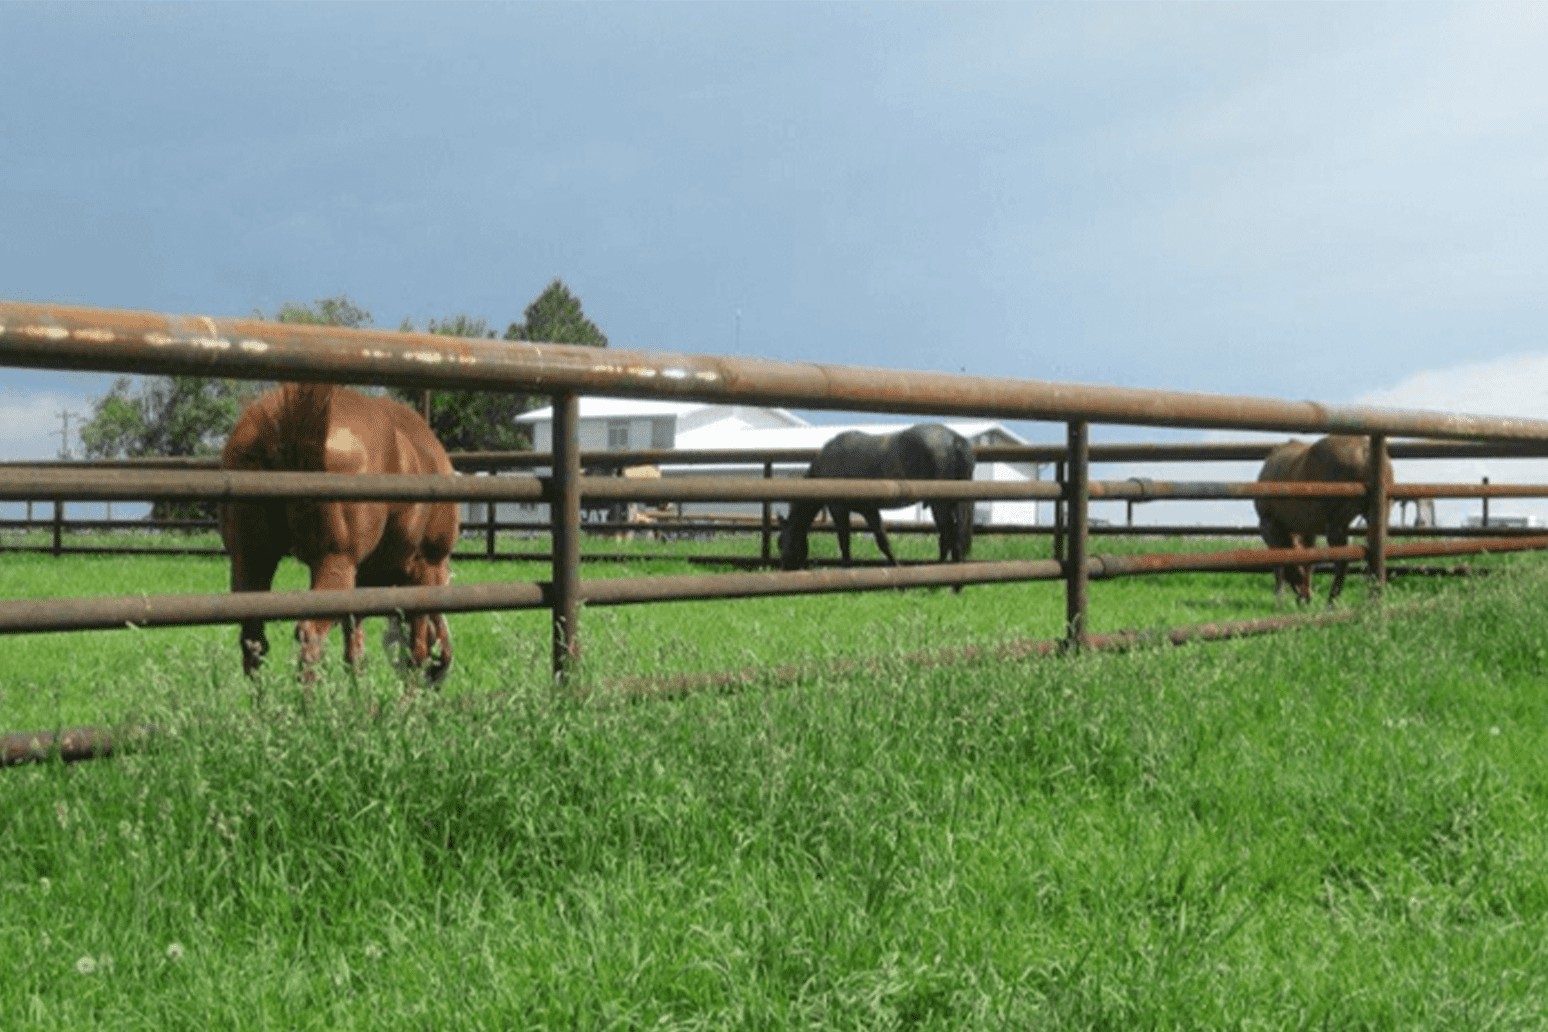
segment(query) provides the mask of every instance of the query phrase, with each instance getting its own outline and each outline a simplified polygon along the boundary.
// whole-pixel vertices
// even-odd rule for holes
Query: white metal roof
[[[669,402],[649,400],[613,398],[587,395],[579,399],[580,418],[615,418],[663,415],[684,415],[714,406],[696,402]],[[552,417],[552,406],[523,413],[515,418],[519,422],[531,422],[550,421]]]
[[[874,435],[883,435],[900,431],[915,423],[861,423],[762,429],[752,428],[730,431],[722,424],[712,424],[701,429],[678,433],[675,447],[686,449],[819,448],[843,432],[855,430]],[[997,422],[979,420],[975,421],[944,421],[942,425],[971,440],[990,431],[1004,436],[1010,444],[1026,444],[1024,440]]]
[[[693,402],[674,402],[586,395],[579,399],[579,418],[626,418],[671,415],[679,418],[709,409],[722,409],[730,413],[733,409],[750,407],[729,404]],[[552,420],[552,406],[523,413],[515,418],[517,422],[543,422]],[[804,419],[782,408],[767,408],[766,410],[794,427],[805,423]]]

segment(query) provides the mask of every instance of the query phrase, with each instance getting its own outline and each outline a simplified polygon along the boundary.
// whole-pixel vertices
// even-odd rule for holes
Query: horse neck
[[[825,503],[816,501],[804,500],[796,500],[791,503],[787,521],[789,526],[803,532],[808,530]]]

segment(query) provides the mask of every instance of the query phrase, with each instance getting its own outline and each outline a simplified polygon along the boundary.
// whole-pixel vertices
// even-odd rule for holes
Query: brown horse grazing
[[[1357,515],[1365,514],[1370,522],[1364,497],[1310,498],[1278,498],[1262,497],[1255,499],[1262,535],[1269,548],[1312,547],[1318,535],[1324,535],[1330,546],[1348,545],[1348,526]],[[1258,477],[1259,481],[1344,482],[1368,483],[1370,472],[1369,439],[1362,436],[1327,436],[1311,444],[1293,440],[1271,450]],[[1309,564],[1288,564],[1275,570],[1275,593],[1279,596],[1287,579],[1302,603],[1310,602],[1312,577]],[[1342,591],[1348,565],[1347,561],[1337,561],[1328,600],[1331,604]],[[1390,460],[1383,456],[1383,478],[1390,485],[1394,479]]]
[[[347,590],[355,587],[442,586],[449,582],[448,560],[460,528],[456,503],[278,500],[228,503],[221,508],[221,531],[231,559],[232,591],[269,591],[279,561],[290,553],[310,568],[312,590]],[[399,403],[331,385],[287,383],[255,400],[243,413],[224,448],[221,468],[232,470],[322,471],[342,473],[454,474],[448,456],[420,415]],[[449,629],[440,613],[411,613],[410,655],[415,667],[426,667],[427,682],[435,684],[447,673],[452,659]],[[296,629],[302,678],[310,679],[333,619],[300,620]],[[244,672],[255,673],[269,649],[263,620],[244,620],[240,634]],[[343,619],[346,659],[353,664],[363,656],[364,628],[354,616]]]

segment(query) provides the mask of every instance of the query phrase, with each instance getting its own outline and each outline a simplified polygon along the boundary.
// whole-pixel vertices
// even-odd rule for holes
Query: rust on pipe
[[[579,397],[572,393],[563,393],[553,397],[553,433],[557,498],[553,506],[552,557],[552,673],[557,681],[578,660],[580,653],[577,622],[581,595],[579,538],[580,529]]]
[[[1359,560],[1364,558],[1365,548],[1355,545],[1333,547],[1277,549],[1255,548],[1233,550],[1211,553],[1158,553],[1139,555],[1103,555],[1091,558],[1089,565],[1092,578],[1101,578],[1183,572],[1226,572],[1267,569],[1288,563],[1297,563]]]
[[[13,732],[0,734],[0,766],[10,766],[25,763],[45,761],[55,757],[68,762],[107,757],[113,755],[115,744],[114,732],[103,728],[79,727],[59,731]],[[120,743],[125,736],[132,741],[140,741],[154,732],[153,728],[135,728],[119,738]]]
[[[1366,492],[1363,484],[1344,482],[1278,481],[1221,482],[1209,481],[1160,481],[1143,478],[1132,478],[1122,481],[1094,481],[1089,484],[1090,497],[1095,500],[1195,500],[1270,497],[1358,497]]]
[[[1506,484],[1486,482],[1478,484],[1397,483],[1389,486],[1387,493],[1393,499],[1403,498],[1448,497],[1452,498],[1535,497],[1548,496],[1548,485],[1536,484]]]
[[[1548,421],[1206,394],[713,356],[635,352],[513,341],[490,342],[439,335],[15,302],[0,303],[0,365],[136,373],[367,383],[422,389],[517,391],[550,395],[569,392],[629,397],[931,415],[1322,433],[1371,433],[1430,438],[1548,442]]]
[[[505,478],[391,474],[348,474],[313,472],[243,471],[100,470],[34,469],[12,467],[0,471],[0,498],[17,500],[55,498],[72,501],[139,500],[157,498],[180,500],[205,499],[219,500],[293,498],[328,498],[358,500],[458,500],[543,501],[544,485],[535,478]]]
[[[1310,629],[1352,622],[1360,616],[1360,610],[1348,609],[1304,615],[1285,616],[1187,626],[1159,632],[1121,632],[1088,634],[1086,649],[1119,651],[1162,644],[1180,645],[1265,635],[1289,630]],[[772,668],[752,667],[737,671],[628,679],[616,684],[624,691],[644,695],[670,695],[706,689],[721,689],[756,683],[789,683],[819,675],[881,669],[883,660],[859,659],[822,664],[789,664]],[[973,646],[907,653],[902,660],[909,665],[927,668],[983,661],[1003,662],[1055,656],[1063,651],[1063,642],[1049,639],[1020,639],[985,647]],[[1388,611],[1403,612],[1418,610],[1414,608]]]
[[[1386,472],[1388,455],[1386,437],[1380,433],[1371,435],[1369,442],[1369,459],[1370,469],[1366,484],[1367,492],[1366,522],[1367,526],[1365,553],[1367,569],[1379,594],[1387,581],[1387,529],[1390,505]]]
[[[1062,575],[1060,564],[1051,560],[1019,560],[827,569],[775,573],[690,575],[582,581],[582,596],[588,606],[604,606],[657,602],[883,590],[911,587],[931,587],[1059,579]]]
[[[818,454],[815,448],[778,449],[643,449],[624,451],[582,450],[582,469],[610,469],[628,466],[756,465],[766,463],[790,466],[809,464]],[[1146,444],[1090,445],[1090,462],[1160,463],[1182,461],[1261,461],[1275,444]],[[1389,456],[1398,459],[1526,458],[1548,456],[1548,443],[1429,441],[1389,442]],[[219,457],[195,456],[81,460],[0,460],[0,468],[139,469],[218,470]],[[549,468],[553,461],[551,452],[519,451],[449,452],[453,467],[462,472]],[[1048,464],[1065,461],[1065,447],[1054,445],[988,445],[975,447],[975,457],[979,463],[996,462]]]
[[[1079,649],[1086,643],[1089,599],[1088,539],[1089,509],[1089,465],[1087,451],[1089,427],[1085,421],[1075,420],[1067,425],[1067,480],[1064,491],[1067,508],[1067,555],[1064,565],[1066,588],[1066,623],[1065,642],[1070,648]]]
[[[489,609],[541,608],[549,605],[549,591],[544,584],[518,583],[426,588],[361,588],[345,591],[256,592],[223,594],[176,594],[130,597],[0,600],[0,633],[32,633],[234,623],[245,619],[292,620],[330,617],[387,615],[399,612],[468,612]]]
[[[1360,615],[1358,610],[1348,609],[1321,613],[1187,626],[1159,632],[1122,632],[1088,635],[1088,649],[1123,650],[1163,643],[1179,645],[1262,635],[1288,630],[1335,625],[1350,622]],[[784,665],[773,668],[745,668],[739,671],[626,679],[611,684],[631,694],[646,695],[678,694],[688,691],[739,686],[759,681],[790,682],[822,673],[834,674],[881,667],[880,659],[840,660],[822,665]],[[0,735],[0,766],[45,761],[56,755],[68,762],[113,756],[114,732],[102,728],[80,727],[58,732],[16,732]],[[1060,642],[1043,639],[1021,639],[986,647],[973,646],[909,653],[902,658],[910,665],[928,667],[989,660],[1002,662],[1057,655]],[[156,734],[155,727],[138,727],[119,736],[135,744]]]
[[[152,498],[225,500],[292,498],[325,498],[359,500],[394,500],[553,501],[552,477],[485,477],[425,475],[247,471],[86,470],[13,468],[0,471],[0,498],[15,500],[119,501]],[[936,498],[967,499],[1057,498],[1059,486],[1048,482],[920,481],[699,476],[633,480],[614,477],[578,477],[580,498],[598,501],[749,501],[841,498],[906,504]]]
[[[256,471],[87,469],[12,467],[0,469],[0,498],[12,500],[117,501],[153,498],[225,500],[291,498],[330,498],[356,500],[453,500],[534,502],[553,500],[553,477],[492,477]],[[883,509],[934,499],[1060,499],[1061,487],[1054,481],[929,481],[781,478],[749,476],[687,476],[655,479],[580,477],[580,498],[595,501],[774,501],[834,499],[889,503]],[[1089,497],[1096,500],[1196,500],[1271,497],[1359,497],[1367,491],[1364,484],[1343,482],[1248,481],[1244,482],[1172,481],[1132,478],[1122,481],[1089,481]],[[1548,497],[1548,484],[1435,484],[1401,483],[1389,487],[1390,498],[1451,497]]]

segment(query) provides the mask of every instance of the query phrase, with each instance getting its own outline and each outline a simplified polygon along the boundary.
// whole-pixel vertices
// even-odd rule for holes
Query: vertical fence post
[[[489,560],[494,560],[496,553],[496,502],[492,500],[487,502],[485,506],[486,522],[486,552]],[[491,470],[489,475],[494,476],[494,471]]]
[[[64,513],[64,502],[56,498],[53,502],[53,555],[58,558],[62,553],[62,537]]]
[[[576,635],[580,581],[579,575],[580,497],[579,399],[575,393],[566,393],[553,396],[552,446],[553,470],[551,512],[552,538],[552,568],[553,670],[556,680],[562,677],[566,667],[579,657],[579,645]]]
[[[1369,447],[1370,471],[1367,492],[1369,506],[1367,514],[1367,568],[1374,581],[1375,590],[1379,595],[1387,579],[1386,552],[1389,500],[1384,472],[1387,455],[1387,443],[1385,434],[1371,434]]]
[[[1064,558],[1064,536],[1066,505],[1065,495],[1061,493],[1055,501],[1054,508],[1054,527],[1052,547],[1052,559],[1062,562]],[[1055,480],[1063,489],[1065,485],[1067,462],[1058,460],[1055,464]]]
[[[1489,496],[1485,494],[1481,498],[1482,508],[1482,518],[1481,527],[1486,529],[1489,525]],[[1490,483],[1490,479],[1487,475],[1482,478],[1482,483],[1486,488]]]
[[[772,501],[765,500],[762,505],[761,559],[766,566],[770,563],[771,555]],[[773,480],[773,461],[764,462],[764,479]]]
[[[1067,556],[1065,562],[1067,614],[1066,634],[1063,645],[1068,649],[1078,649],[1087,642],[1088,579],[1087,558],[1089,455],[1088,424],[1084,421],[1071,421],[1068,425],[1067,479],[1064,491],[1068,512]]]

